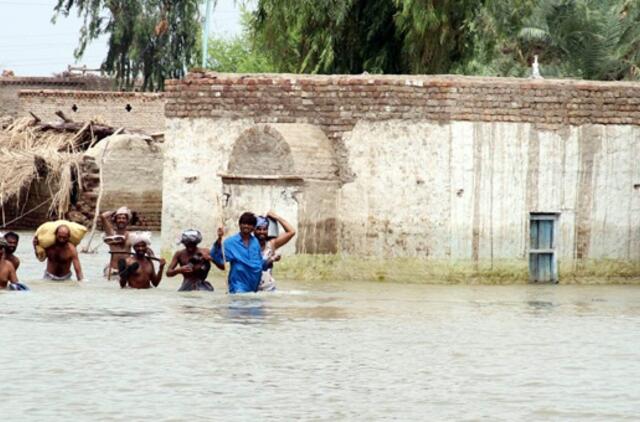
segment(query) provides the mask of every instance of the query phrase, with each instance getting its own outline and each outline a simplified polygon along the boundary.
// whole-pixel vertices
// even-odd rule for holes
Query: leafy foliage
[[[200,20],[197,0],[56,0],[54,22],[59,15],[66,16],[74,9],[85,20],[80,31],[79,44],[75,52],[76,57],[82,57],[88,43],[104,34],[109,34],[107,57],[102,64],[102,68],[108,73],[114,75],[121,89],[133,89],[137,79],[142,77],[142,90],[162,90],[165,78],[180,78],[184,76],[186,69],[196,57],[197,42],[199,35]]]
[[[548,76],[619,80],[640,78],[640,2],[635,0],[300,0],[259,0],[251,23],[253,43],[268,54],[277,70],[287,72],[328,73],[453,73],[506,76],[528,76],[534,55],[539,55],[544,75]]]
[[[266,54],[254,48],[246,36],[237,36],[230,39],[219,37],[214,37],[209,40],[209,56],[207,68],[218,72],[239,73],[268,73],[275,72],[276,69],[270,61]]]
[[[364,71],[379,73],[383,72],[396,73],[401,71],[400,57],[401,43],[394,30],[393,16],[396,10],[392,1],[340,0],[260,0],[251,24],[254,30],[254,42],[270,55],[274,64],[283,72],[324,73],[360,73]]]

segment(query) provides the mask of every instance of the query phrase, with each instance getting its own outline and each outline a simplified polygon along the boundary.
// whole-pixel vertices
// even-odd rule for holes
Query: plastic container
[[[271,218],[267,218],[268,222],[268,232],[267,237],[272,238],[278,237],[279,233],[279,226],[277,221]]]

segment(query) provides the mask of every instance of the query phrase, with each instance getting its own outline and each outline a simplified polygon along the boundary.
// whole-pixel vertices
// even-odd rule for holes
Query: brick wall
[[[42,77],[0,77],[0,115],[9,115],[16,116],[20,114],[20,104],[18,96],[19,91],[31,89],[78,89],[76,90],[86,89],[87,82],[83,79],[58,78]]]
[[[149,133],[164,132],[164,94],[149,93],[90,91],[27,90],[19,92],[20,107],[20,115],[26,115],[31,111],[44,121],[60,121],[54,113],[58,110],[62,110],[70,119],[78,121],[84,121],[96,118],[105,123],[115,127],[124,127],[128,129],[136,129]]]
[[[640,83],[603,82],[568,80],[544,80],[450,76],[364,75],[310,75],[266,74],[247,75],[200,72],[189,74],[186,79],[166,81],[166,118],[249,118],[258,123],[308,123],[320,126],[333,144],[341,168],[340,179],[346,182],[354,179],[346,164],[348,153],[344,145],[344,135],[352,130],[358,121],[378,121],[393,120],[447,122],[454,121],[533,123],[537,128],[554,130],[571,125],[596,124],[619,124],[640,125]]]
[[[341,138],[344,132],[351,130],[358,120],[376,120],[402,119],[444,121],[528,122],[551,128],[557,128],[562,125],[603,124],[625,124],[640,125],[640,83],[578,81],[574,80],[542,80],[449,76],[361,75],[338,75],[324,76],[263,74],[253,75],[221,74],[209,73],[190,73],[185,80],[171,80],[166,83],[166,117],[254,117],[257,121],[286,123],[301,122],[320,125],[331,139]]]

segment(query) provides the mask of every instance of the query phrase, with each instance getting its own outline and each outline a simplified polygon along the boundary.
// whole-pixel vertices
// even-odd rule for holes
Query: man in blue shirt
[[[263,262],[260,244],[253,234],[257,221],[256,216],[252,213],[246,212],[241,215],[239,222],[240,232],[228,238],[227,237],[222,248],[223,228],[218,228],[218,238],[211,248],[210,255],[215,265],[221,270],[225,270],[225,261],[230,263],[230,271],[228,277],[228,283],[229,293],[238,293],[257,292],[262,274]]]

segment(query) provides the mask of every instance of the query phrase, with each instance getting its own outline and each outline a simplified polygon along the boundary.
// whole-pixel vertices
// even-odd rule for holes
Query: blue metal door
[[[554,231],[554,226],[557,216],[554,214],[532,214],[530,222],[530,252],[529,259],[530,281],[537,282],[556,282],[557,278]]]

